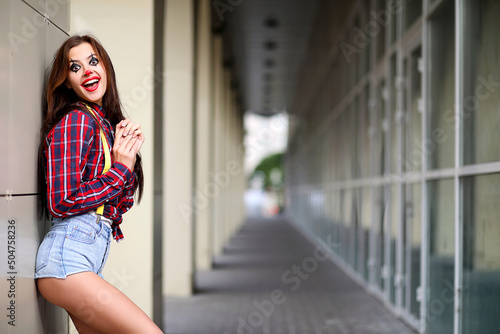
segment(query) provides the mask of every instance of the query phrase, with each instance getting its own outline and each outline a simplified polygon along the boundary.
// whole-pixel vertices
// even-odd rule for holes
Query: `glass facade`
[[[426,334],[470,334],[499,332],[500,296],[500,164],[500,41],[496,33],[500,30],[500,2],[496,0],[427,0],[423,1],[359,0],[359,6],[352,6],[342,34],[344,42],[357,47],[360,51],[348,57],[343,52],[331,52],[328,74],[317,74],[333,85],[321,94],[330,94],[329,103],[320,114],[314,102],[297,112],[305,124],[291,134],[286,160],[289,169],[287,189],[289,194],[288,213],[294,221],[330,245],[335,258],[414,328]],[[317,228],[310,214],[313,202],[321,219],[321,228]],[[368,43],[355,46],[356,33],[365,31]],[[298,92],[297,100],[314,101],[313,94]]]
[[[416,318],[420,318],[420,305],[417,292],[421,284],[421,272],[422,240],[422,229],[421,200],[422,192],[420,183],[406,185],[405,190],[405,238],[405,267],[404,265],[406,281],[404,299],[404,306],[408,313]]]
[[[500,226],[499,222],[500,218],[500,174],[491,174],[464,178],[464,227],[465,231],[463,243],[464,253],[462,268],[463,268],[463,286],[465,287],[463,297],[463,333],[494,333],[499,331],[500,297]]]
[[[428,291],[427,305],[428,305],[426,317],[429,333],[444,334],[453,333],[454,278],[454,260],[455,248],[454,215],[454,188],[453,179],[434,180],[428,183],[429,213],[429,232],[427,236],[429,244],[428,275]]]
[[[465,31],[465,50],[468,60],[464,65],[464,92],[462,100],[463,108],[461,115],[464,129],[464,164],[486,163],[500,160],[500,152],[498,145],[500,138],[500,112],[500,63],[498,33],[500,26],[500,2],[492,0],[468,0],[465,12],[468,17],[468,25]]]
[[[431,16],[429,22],[429,45],[431,65],[429,69],[428,95],[429,97],[429,127],[425,143],[427,148],[429,165],[429,169],[449,168],[454,166],[454,135],[455,125],[453,116],[455,111],[455,39],[454,20],[455,14],[453,1],[446,1],[446,3]]]

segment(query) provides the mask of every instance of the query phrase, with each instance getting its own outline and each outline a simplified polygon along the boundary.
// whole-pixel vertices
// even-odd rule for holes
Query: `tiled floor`
[[[248,221],[229,242],[223,255],[215,259],[213,271],[198,273],[196,278],[198,293],[188,298],[167,298],[165,307],[166,317],[166,333],[177,334],[281,334],[334,334],[411,334],[416,332],[411,330],[345,274],[293,227],[283,219],[262,219]]]

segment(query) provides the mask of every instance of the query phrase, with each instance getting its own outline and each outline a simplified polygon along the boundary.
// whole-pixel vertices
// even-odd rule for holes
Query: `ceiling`
[[[221,29],[223,33],[225,61],[226,66],[231,66],[233,73],[233,85],[238,91],[244,112],[249,112],[265,115],[272,115],[289,107],[296,87],[297,75],[309,45],[310,34],[316,18],[320,0],[222,0],[213,2],[214,29]]]

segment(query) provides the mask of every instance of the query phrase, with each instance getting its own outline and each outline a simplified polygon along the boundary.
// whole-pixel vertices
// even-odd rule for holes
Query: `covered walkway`
[[[212,270],[197,274],[196,281],[197,293],[188,298],[167,297],[165,309],[166,333],[213,334],[253,334],[262,333],[305,334],[310,333],[369,334],[373,333],[404,334],[414,333],[331,261],[322,249],[312,244],[284,218],[268,219],[250,219],[236,233],[225,247],[223,255],[216,257]]]

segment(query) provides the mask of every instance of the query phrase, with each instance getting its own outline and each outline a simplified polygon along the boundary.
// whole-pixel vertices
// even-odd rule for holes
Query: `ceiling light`
[[[264,48],[268,50],[272,50],[276,49],[277,45],[278,44],[274,41],[266,41],[264,44]]]
[[[271,68],[275,66],[275,61],[272,59],[266,59],[264,62],[264,66],[268,67],[266,68]]]
[[[277,19],[273,17],[268,17],[264,22],[264,26],[268,27],[269,28],[275,28],[279,26],[279,23]]]
[[[265,73],[264,76],[264,80],[268,82],[272,81],[274,77],[272,73]]]

